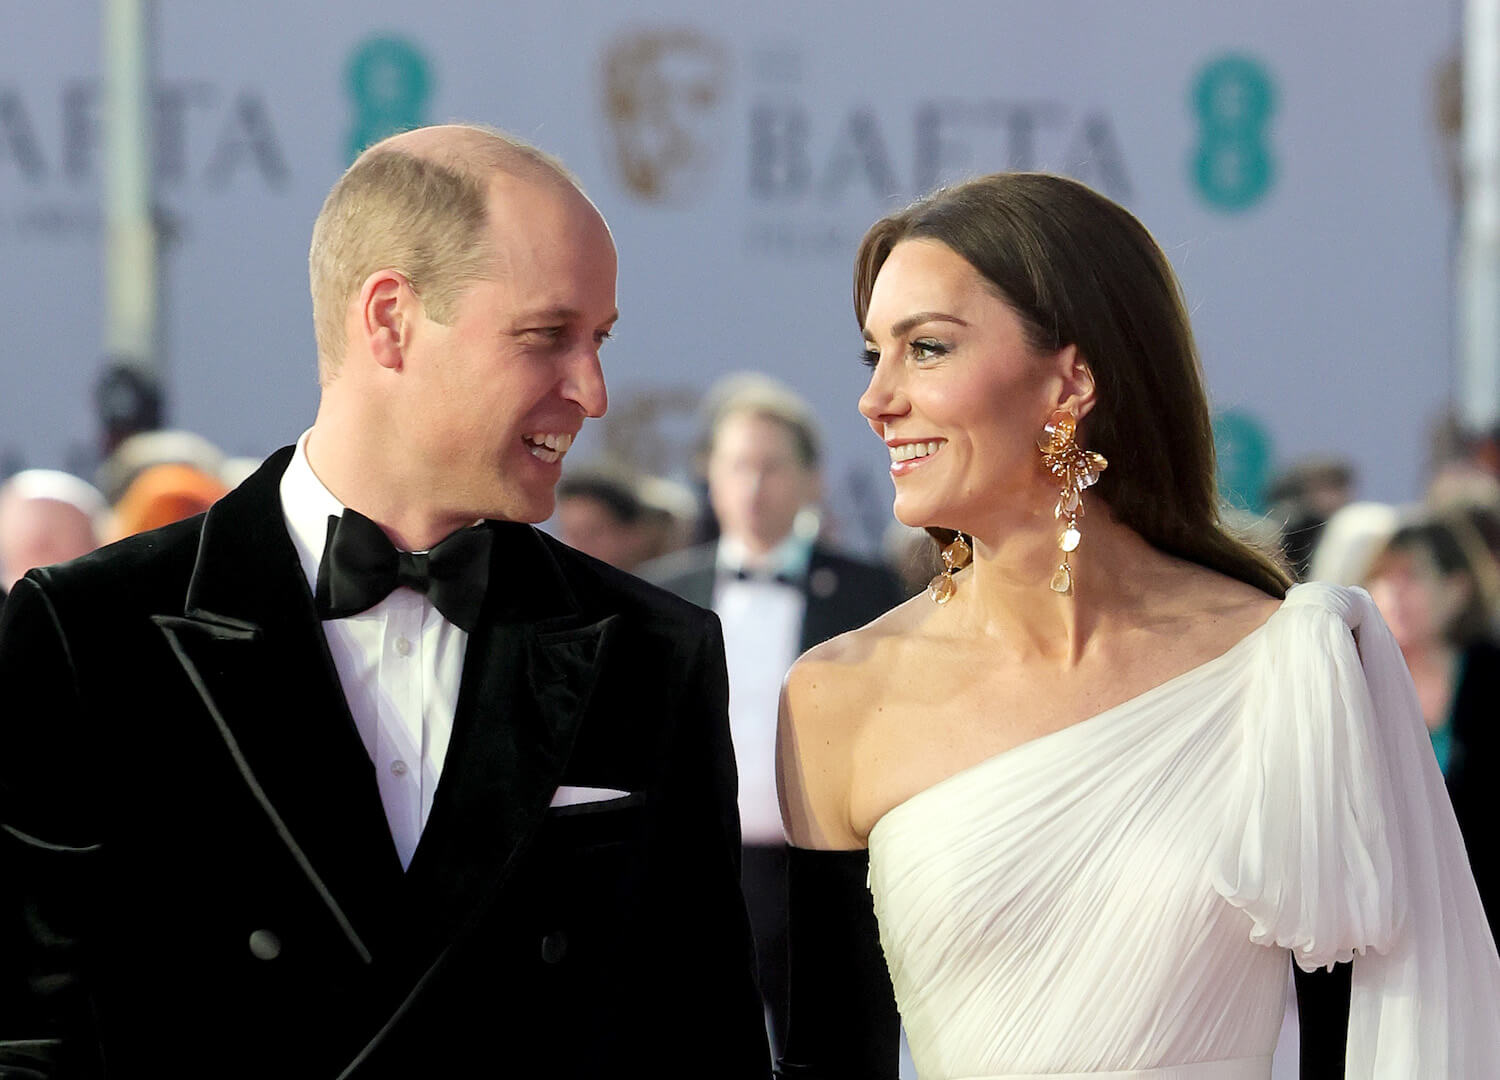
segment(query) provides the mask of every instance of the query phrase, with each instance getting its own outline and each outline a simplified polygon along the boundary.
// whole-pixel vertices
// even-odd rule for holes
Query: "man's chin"
[[[549,491],[545,497],[535,497],[522,500],[509,499],[495,503],[491,510],[476,516],[495,521],[532,524],[539,524],[549,519],[554,513],[556,501],[555,494]]]

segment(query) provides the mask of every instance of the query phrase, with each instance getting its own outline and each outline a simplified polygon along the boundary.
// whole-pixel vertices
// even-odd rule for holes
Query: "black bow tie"
[[[741,567],[727,572],[728,576],[740,581],[782,585],[796,588],[801,586],[801,580],[793,575],[783,572],[757,571]]]
[[[398,551],[377,524],[357,512],[346,510],[341,517],[331,515],[323,559],[319,567],[315,597],[318,614],[325,620],[355,615],[381,602],[395,588],[403,585],[425,594],[444,618],[470,633],[477,624],[488,581],[492,535],[487,527],[477,526],[456,531],[425,553]]]

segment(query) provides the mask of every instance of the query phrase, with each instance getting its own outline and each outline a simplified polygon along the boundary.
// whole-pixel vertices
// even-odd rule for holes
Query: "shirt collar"
[[[807,576],[812,554],[812,541],[793,532],[762,558],[753,560],[744,544],[733,537],[721,537],[716,552],[716,568],[721,573],[735,574],[743,570],[752,570],[797,581]]]
[[[326,546],[329,516],[341,516],[346,507],[323,485],[314,472],[307,457],[306,446],[311,429],[299,436],[294,454],[281,479],[280,491],[283,513],[291,538],[310,588],[315,590],[319,565]]]

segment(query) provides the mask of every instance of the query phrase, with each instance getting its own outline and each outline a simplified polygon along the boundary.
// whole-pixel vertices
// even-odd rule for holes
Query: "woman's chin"
[[[903,500],[899,495],[893,503],[893,516],[900,524],[913,528],[946,527],[941,525],[943,517],[930,506],[922,504],[915,500]]]

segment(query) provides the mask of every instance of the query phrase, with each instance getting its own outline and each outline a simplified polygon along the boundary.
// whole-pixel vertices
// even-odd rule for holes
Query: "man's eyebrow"
[[[905,318],[892,325],[889,335],[894,338],[902,337],[915,327],[924,323],[936,321],[952,323],[964,327],[969,325],[966,321],[954,315],[933,311],[915,313]],[[868,329],[865,336],[869,336]]]
[[[523,327],[539,326],[576,321],[583,317],[579,310],[565,306],[558,306],[523,313],[516,320],[516,325]],[[603,321],[604,326],[618,321],[619,313],[616,309]]]

